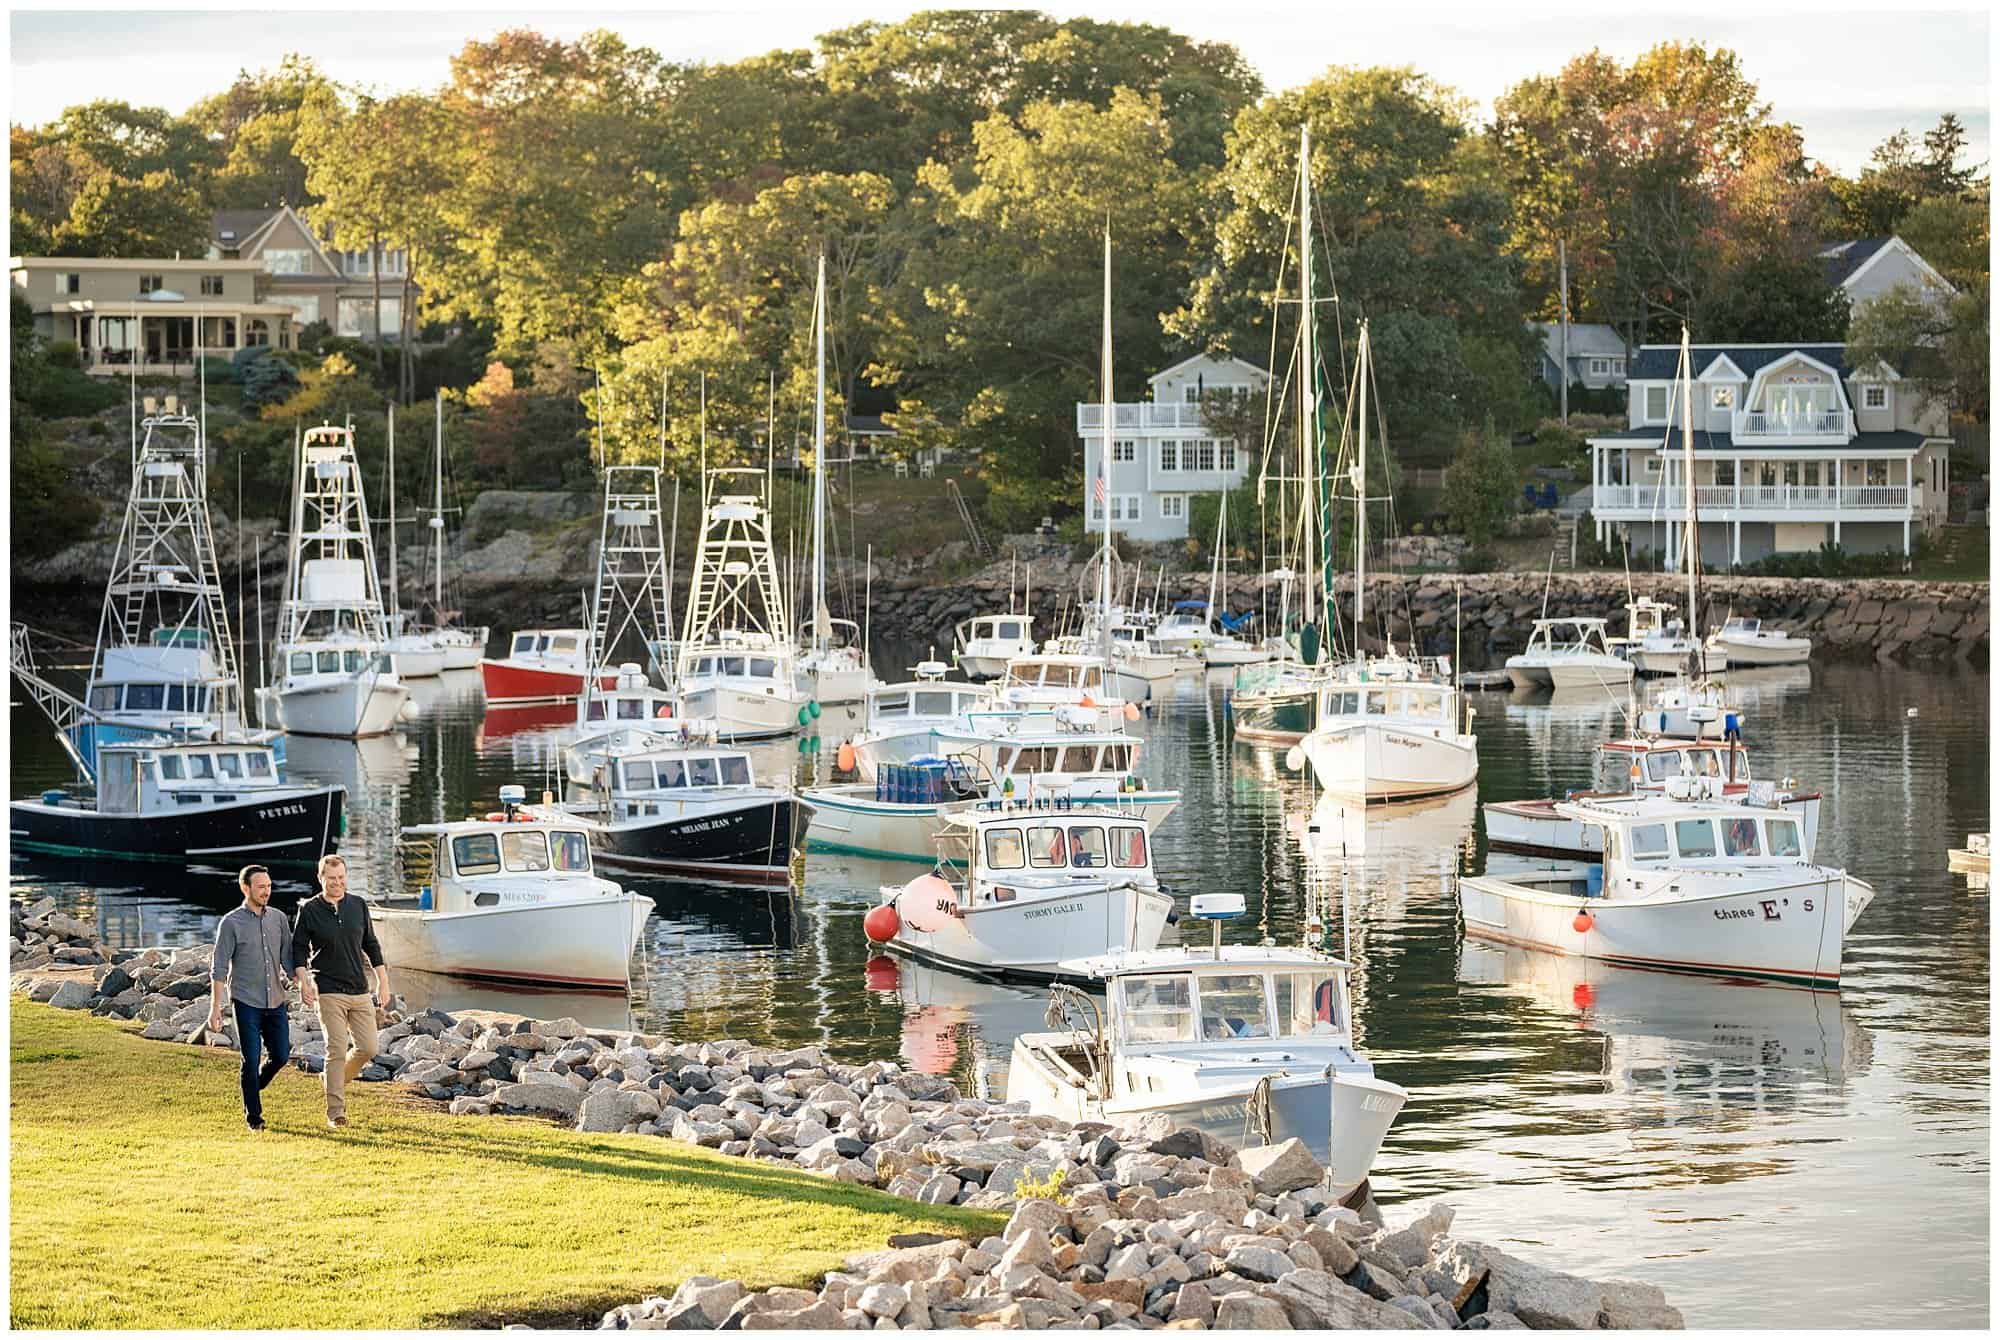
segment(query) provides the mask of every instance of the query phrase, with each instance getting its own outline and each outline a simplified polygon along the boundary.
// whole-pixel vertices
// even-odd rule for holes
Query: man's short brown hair
[[[344,870],[348,867],[343,857],[335,853],[328,853],[320,858],[317,868],[318,876],[323,879],[329,867],[337,865]]]
[[[269,875],[268,867],[260,864],[251,864],[243,867],[239,873],[239,886],[247,889],[256,875],[261,874]]]

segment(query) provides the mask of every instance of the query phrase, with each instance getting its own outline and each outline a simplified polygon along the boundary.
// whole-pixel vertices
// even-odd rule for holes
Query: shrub
[[[50,367],[78,370],[82,370],[82,353],[80,348],[74,341],[64,340],[56,340],[46,344],[44,348],[44,358]]]
[[[1499,562],[1497,555],[1490,550],[1475,548],[1468,548],[1459,557],[1458,569],[1461,573],[1472,574],[1491,572],[1497,569]]]
[[[1014,1194],[1017,1200],[1044,1199],[1059,1205],[1068,1205],[1072,1200],[1071,1194],[1063,1190],[1067,1175],[1067,1169],[1056,1166],[1047,1177],[1039,1180],[1025,1175],[1015,1183]]]
[[[237,380],[238,367],[233,358],[224,358],[212,355],[203,357],[202,364],[207,382],[211,384],[233,382]]]
[[[275,357],[264,357],[250,360],[240,368],[238,375],[243,387],[243,404],[246,409],[259,410],[267,406],[284,402],[299,390],[301,383],[297,372],[288,361]]]

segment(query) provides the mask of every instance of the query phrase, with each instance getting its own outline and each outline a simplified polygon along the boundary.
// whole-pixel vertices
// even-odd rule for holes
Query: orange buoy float
[[[869,911],[864,918],[863,929],[869,940],[876,943],[887,943],[893,940],[901,929],[901,919],[894,907],[888,904],[881,904]]]
[[[1127,720],[1138,720],[1141,714],[1137,705],[1128,701],[1124,707],[1124,715]]]
[[[840,770],[847,772],[854,771],[856,764],[856,752],[851,742],[844,742],[839,747],[837,754],[837,763]]]
[[[1575,931],[1580,934],[1589,933],[1594,927],[1594,918],[1589,911],[1580,909],[1574,919],[1572,924]]]
[[[1097,705],[1092,697],[1086,693],[1081,697],[1079,705],[1085,708],[1095,708]]]
[[[864,983],[867,990],[881,992],[895,991],[899,983],[899,968],[895,958],[885,954],[876,954],[864,964]]]
[[[500,823],[507,822],[507,814],[504,812],[488,812],[485,817],[485,822]]]

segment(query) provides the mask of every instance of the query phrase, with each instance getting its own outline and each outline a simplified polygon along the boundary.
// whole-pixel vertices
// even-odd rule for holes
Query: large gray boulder
[[[1325,1170],[1300,1139],[1292,1138],[1275,1145],[1239,1150],[1237,1163],[1242,1171],[1249,1174],[1258,1193],[1275,1196],[1317,1185],[1325,1176]]]
[[[90,987],[81,981],[71,980],[62,983],[46,1002],[55,1008],[67,1010],[87,1009],[95,997]]]
[[[1454,1241],[1440,1253],[1438,1265],[1462,1283],[1471,1281],[1485,1271],[1488,1311],[1511,1313],[1533,1329],[1595,1329],[1602,1306],[1602,1286],[1595,1282],[1537,1266],[1483,1244]]]
[[[489,1096],[496,1107],[514,1108],[572,1119],[578,1115],[583,1099],[583,1094],[564,1084],[530,1083],[503,1084]]]
[[[603,1133],[620,1131],[629,1124],[657,1116],[658,1102],[645,1093],[612,1088],[597,1091],[583,1098],[578,1108],[577,1131]]]

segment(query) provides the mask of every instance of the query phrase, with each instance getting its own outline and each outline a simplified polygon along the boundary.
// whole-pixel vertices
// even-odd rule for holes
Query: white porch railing
[[[1762,486],[1696,485],[1696,508],[1712,520],[1732,511],[1795,511],[1799,512],[1906,511],[1913,505],[1913,487],[1903,485],[1845,486]],[[1597,485],[1594,490],[1592,512],[1637,511],[1655,512],[1670,519],[1679,516],[1687,502],[1680,486]]]
[[[1151,428],[1192,429],[1209,432],[1199,404],[1138,402],[1134,403],[1117,403],[1113,405],[1115,428],[1136,430]],[[1077,431],[1096,431],[1102,427],[1104,405],[1100,403],[1078,403]]]
[[[1740,441],[1746,439],[1824,440],[1845,442],[1854,436],[1856,430],[1852,413],[1843,409],[1790,415],[1775,414],[1762,410],[1738,411],[1732,413],[1732,437]]]

